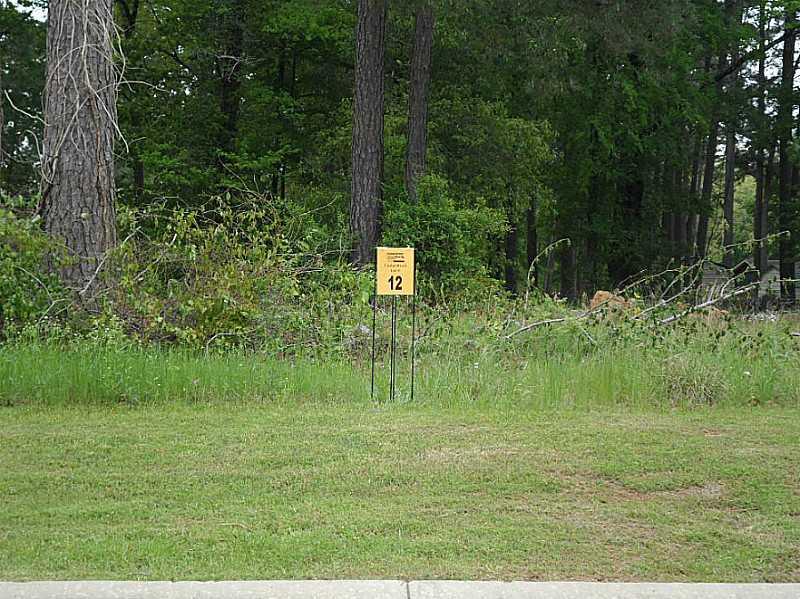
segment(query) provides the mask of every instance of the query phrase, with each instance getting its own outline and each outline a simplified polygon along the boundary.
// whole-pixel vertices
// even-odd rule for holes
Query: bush
[[[18,218],[12,211],[0,208],[0,339],[5,338],[26,326],[37,322],[50,312],[57,304],[65,302],[65,296],[56,277],[42,272],[45,256],[50,246],[47,238],[41,230],[37,219]]]
[[[201,349],[247,348],[278,353],[325,350],[338,346],[348,328],[352,328],[368,310],[369,288],[368,273],[358,273],[341,260],[325,261],[322,253],[312,246],[313,240],[302,238],[290,242],[284,232],[293,228],[291,223],[281,222],[266,201],[245,207],[227,208],[224,201],[205,210],[143,210],[122,215],[130,240],[118,249],[113,263],[117,269],[112,278],[119,283],[110,293],[108,311],[122,320],[129,334],[146,341],[173,343]]]
[[[416,248],[422,283],[429,288],[422,290],[424,294],[435,297],[438,285],[452,294],[478,291],[480,296],[497,291],[499,284],[488,275],[485,265],[490,262],[488,254],[492,243],[487,243],[487,239],[503,234],[507,226],[505,218],[501,212],[482,205],[472,208],[461,206],[452,197],[449,183],[443,178],[430,174],[418,182],[418,203],[413,203],[404,197],[387,202],[384,226],[384,244],[396,246],[412,246]]]

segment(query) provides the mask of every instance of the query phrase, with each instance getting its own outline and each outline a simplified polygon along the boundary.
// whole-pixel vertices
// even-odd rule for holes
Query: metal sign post
[[[376,291],[372,301],[373,309],[371,384],[371,397],[374,401],[375,391],[376,335],[378,296],[391,296],[391,329],[390,352],[389,396],[391,401],[395,400],[397,372],[396,364],[397,348],[398,313],[397,300],[398,296],[410,296],[412,303],[411,379],[411,400],[414,396],[416,321],[416,281],[415,248],[387,248],[381,247],[377,249],[376,274]]]

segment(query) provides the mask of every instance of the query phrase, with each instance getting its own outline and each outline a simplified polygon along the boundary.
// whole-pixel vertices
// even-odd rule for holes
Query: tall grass
[[[674,331],[656,342],[640,333],[612,342],[602,337],[603,328],[593,329],[588,341],[565,330],[553,330],[511,344],[487,335],[475,342],[454,331],[438,340],[420,346],[414,404],[456,408],[472,405],[513,409],[591,409],[612,406],[670,408],[709,405],[743,406],[769,404],[800,405],[799,355],[785,331],[760,324],[760,330],[733,335]],[[370,405],[370,365],[366,352],[358,358],[288,359],[232,352],[213,356],[185,351],[85,342],[21,344],[0,347],[0,405],[143,405],[170,402],[320,402]],[[411,402],[408,352],[401,353],[398,365],[398,403]],[[376,368],[376,403],[387,401],[388,363],[381,357]]]

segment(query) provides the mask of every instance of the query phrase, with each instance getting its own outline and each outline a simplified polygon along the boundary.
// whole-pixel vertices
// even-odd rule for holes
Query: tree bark
[[[736,157],[736,132],[738,117],[738,108],[734,104],[726,123],[726,160],[723,208],[724,221],[723,244],[723,262],[727,269],[734,268],[734,224],[735,177]],[[734,21],[737,26],[741,23],[742,11],[737,1],[730,0],[726,4],[729,20]],[[730,49],[730,64],[736,64],[738,60],[739,48],[738,43]],[[729,94],[737,89],[739,82],[738,72],[734,77],[729,90]]]
[[[790,149],[792,142],[793,111],[795,103],[793,98],[795,68],[794,63],[795,53],[797,12],[787,10],[786,15],[781,77],[780,98],[778,113],[779,166],[779,227],[782,233],[789,231],[789,235],[782,235],[779,242],[780,278],[786,282],[781,285],[781,296],[783,301],[790,304],[794,303],[795,285],[790,280],[795,278],[793,248],[793,229],[792,206],[793,202],[792,173],[793,166],[790,155]]]
[[[358,0],[358,21],[356,35],[356,56],[352,154],[352,170],[350,218],[350,229],[354,240],[353,261],[356,265],[364,265],[374,261],[376,248],[380,234],[383,193],[382,187],[384,154],[384,76],[386,9],[386,0]]]
[[[505,267],[505,282],[507,291],[513,294],[517,294],[519,290],[518,284],[519,230],[519,224],[513,210],[509,215],[509,228],[506,234],[505,251],[506,256]]]
[[[120,9],[121,30],[126,44],[130,44],[136,35],[140,5],[140,0],[115,0],[116,4]],[[145,178],[145,166],[140,152],[138,143],[132,143],[129,147],[133,176],[133,190],[134,196],[141,204],[144,200]],[[131,128],[134,132],[138,132],[142,122],[141,115],[136,96],[128,85],[128,93],[123,96],[123,102],[127,102],[129,109],[129,120]]]
[[[719,130],[719,122],[716,114],[712,117],[711,128],[706,148],[706,153],[700,207],[700,212],[697,230],[697,238],[696,243],[697,251],[697,255],[700,259],[704,259],[707,254],[708,230],[710,216],[712,208],[713,185],[716,166],[716,154]]]
[[[726,125],[726,160],[723,210],[725,223],[724,228],[723,243],[724,249],[723,262],[726,268],[731,269],[734,265],[734,210],[735,176],[736,138],[736,129],[733,117]]]
[[[768,255],[766,238],[768,234],[768,204],[765,157],[764,130],[756,134],[755,150],[756,154],[755,167],[756,189],[754,223],[754,266],[762,276],[768,268]],[[759,47],[761,51],[758,63],[758,95],[757,104],[759,116],[762,120],[762,127],[766,128],[767,119],[766,108],[766,59],[765,52],[767,33],[767,24],[766,1],[762,0],[759,9]]]
[[[3,140],[3,136],[5,124],[4,111],[4,102],[5,104],[4,90],[2,80],[3,65],[0,61],[0,184],[2,184],[5,166],[5,158]]]
[[[576,251],[573,243],[563,243],[560,250],[560,277],[561,281],[560,288],[562,297],[566,298],[570,303],[576,303],[578,295],[577,286],[577,260]]]
[[[220,109],[223,119],[222,127],[219,134],[218,149],[224,153],[235,153],[238,134],[238,126],[241,102],[241,83],[240,76],[244,45],[244,7],[241,0],[229,0],[228,10],[221,16],[221,29],[223,33],[222,55],[217,57],[217,67],[220,80]],[[223,157],[222,164],[226,162]]]
[[[435,20],[432,6],[426,2],[417,9],[414,40],[410,71],[410,77],[408,131],[408,140],[405,170],[405,186],[410,200],[416,204],[417,198],[416,184],[419,178],[425,174],[426,166],[428,116],[428,104],[431,76],[431,60]]]
[[[526,215],[526,248],[528,272],[530,277],[530,281],[534,286],[538,286],[538,266],[535,261],[538,256],[538,250],[537,207],[535,198],[531,197],[529,206]]]
[[[42,210],[45,230],[64,244],[68,255],[65,263],[58,263],[58,269],[64,283],[76,291],[86,307],[93,307],[96,294],[102,287],[101,271],[106,253],[116,244],[114,168],[113,146],[117,123],[116,101],[117,85],[113,64],[113,42],[115,34],[111,0],[51,0],[49,6],[47,44],[47,75],[45,93],[45,124],[43,140],[42,184]]]

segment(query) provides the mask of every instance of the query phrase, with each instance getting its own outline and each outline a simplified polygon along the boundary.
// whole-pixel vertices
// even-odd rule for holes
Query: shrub
[[[109,295],[111,312],[122,320],[129,333],[146,341],[167,342],[201,349],[248,348],[283,353],[328,349],[335,346],[368,308],[368,273],[358,273],[340,259],[328,263],[306,238],[289,241],[284,231],[292,229],[291,223],[281,222],[266,201],[232,210],[222,202],[205,210],[144,210],[123,215],[130,240],[116,252],[114,279],[119,283]]]
[[[0,208],[0,338],[5,338],[24,327],[40,320],[57,305],[65,301],[65,296],[56,277],[43,272],[43,265],[49,246],[48,239],[41,230],[37,219],[18,218],[12,211]]]
[[[507,225],[503,214],[499,211],[482,205],[472,208],[459,205],[452,196],[449,183],[437,175],[427,175],[418,182],[418,203],[413,203],[402,197],[387,203],[384,228],[384,244],[398,246],[414,246],[417,250],[421,281],[429,287],[422,292],[435,295],[437,283],[451,294],[479,291],[481,297],[498,289],[497,283],[488,275],[485,265],[489,263],[487,238],[496,237],[504,233]]]

